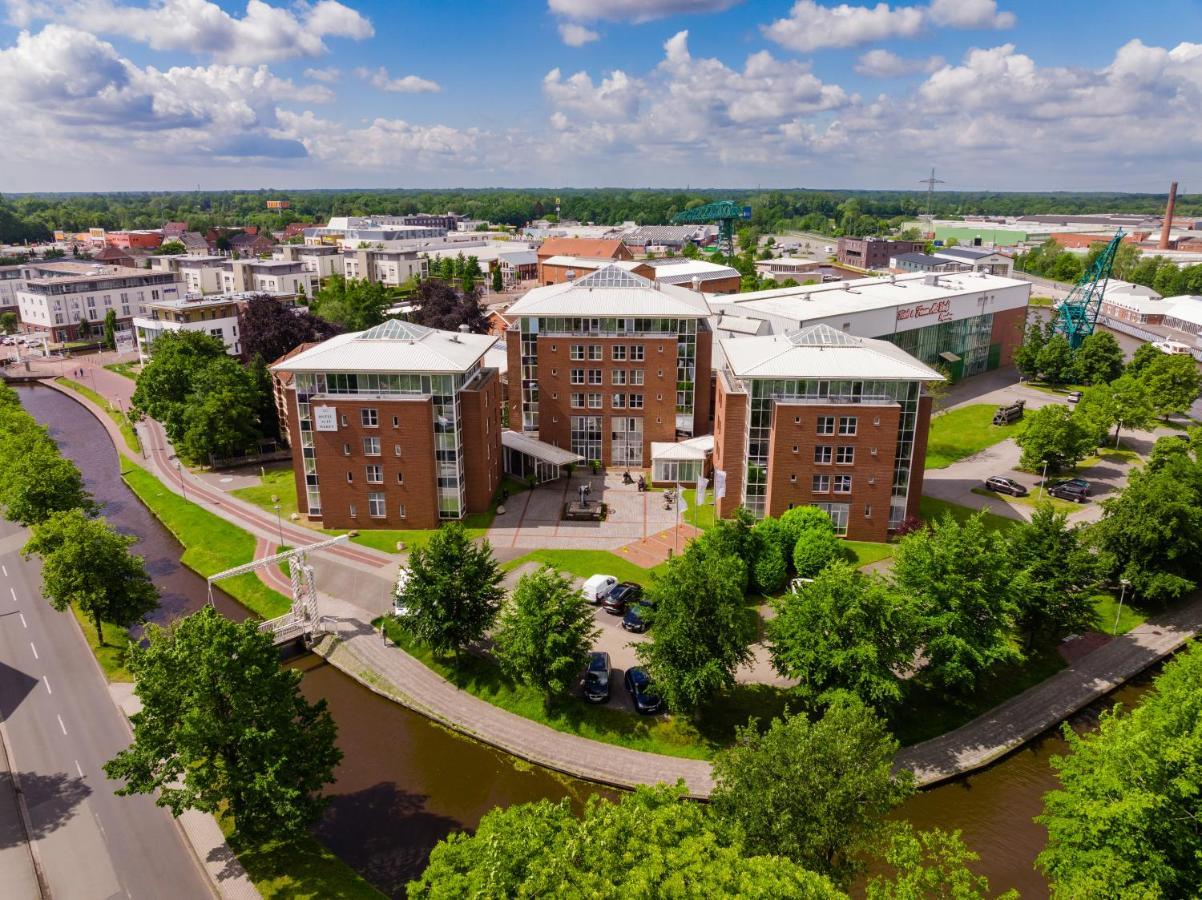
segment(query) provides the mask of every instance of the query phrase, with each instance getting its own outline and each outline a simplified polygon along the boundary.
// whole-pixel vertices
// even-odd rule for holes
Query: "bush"
[[[833,529],[812,528],[803,532],[796,543],[793,553],[793,563],[798,577],[814,577],[832,561],[841,557],[841,541],[833,534]]]
[[[756,559],[753,572],[755,583],[760,592],[766,594],[774,594],[780,591],[785,585],[788,575],[788,565],[778,543],[774,542],[765,542],[761,547]]]

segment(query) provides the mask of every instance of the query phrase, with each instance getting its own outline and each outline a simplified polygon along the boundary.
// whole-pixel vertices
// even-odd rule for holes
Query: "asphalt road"
[[[10,764],[19,779],[33,829],[33,847],[54,900],[82,898],[210,898],[214,895],[195,857],[167,811],[155,806],[151,796],[117,797],[101,765],[130,742],[129,727],[111,699],[105,682],[71,615],[55,612],[41,596],[38,560],[23,561],[18,553],[27,535],[15,525],[0,520],[0,713],[11,753]],[[0,896],[16,900],[23,895],[8,892],[11,886],[0,885]],[[6,840],[12,843],[12,830],[6,830]]]

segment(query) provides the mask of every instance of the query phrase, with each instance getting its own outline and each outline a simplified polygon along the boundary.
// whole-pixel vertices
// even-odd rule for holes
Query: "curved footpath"
[[[314,649],[328,661],[370,689],[403,704],[455,730],[531,762],[578,778],[619,787],[683,780],[693,797],[706,798],[714,786],[709,762],[637,751],[564,733],[499,708],[461,690],[400,649],[390,645],[370,626],[371,614],[350,601],[322,594],[320,606],[330,633]],[[934,785],[990,764],[1117,687],[1152,664],[1171,654],[1202,630],[1202,597],[1201,593],[1173,612],[1154,618],[1082,658],[1077,663],[952,732],[902,750],[895,759],[897,767],[913,770],[918,786]],[[161,425],[147,420],[139,430],[152,436],[149,462],[158,477],[177,493],[186,487],[188,499],[256,534],[258,558],[275,551],[277,521],[256,507],[215,491],[190,473],[175,469]],[[363,567],[382,567],[396,559],[367,548],[339,546],[327,551]],[[133,382],[94,366],[98,392],[128,401]],[[116,424],[83,398],[68,392],[100,417],[120,452],[124,449]],[[291,588],[274,566],[260,570],[260,579],[285,593]],[[286,524],[284,538],[296,545],[312,539],[313,531]],[[126,383],[110,385],[109,378]]]

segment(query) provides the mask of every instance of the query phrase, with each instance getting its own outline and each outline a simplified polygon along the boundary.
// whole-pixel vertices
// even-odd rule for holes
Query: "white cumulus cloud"
[[[579,47],[600,39],[599,33],[582,25],[574,23],[561,23],[558,27],[558,31],[564,44],[573,47]]]
[[[568,18],[585,21],[596,20],[645,22],[675,14],[688,13],[711,13],[725,10],[738,4],[743,0],[548,0],[548,8],[552,13]]]
[[[905,58],[884,49],[874,49],[861,54],[854,67],[855,72],[863,75],[880,78],[898,78],[920,73],[934,72],[943,66],[944,60],[939,55],[923,58]]]
[[[892,6],[882,1],[871,7],[847,4],[827,5],[811,0],[797,0],[787,16],[760,27],[766,37],[786,48],[800,52],[810,52],[819,49],[853,47],[877,41],[914,38],[933,26],[963,29],[1003,29],[1012,27],[1016,20],[1012,12],[998,12],[996,0],[932,0],[929,6]]]
[[[375,87],[383,91],[401,93],[436,93],[441,91],[441,87],[435,82],[413,75],[392,78],[385,67],[381,66],[374,70],[361,67],[355,69],[355,75],[361,79],[367,81]]]

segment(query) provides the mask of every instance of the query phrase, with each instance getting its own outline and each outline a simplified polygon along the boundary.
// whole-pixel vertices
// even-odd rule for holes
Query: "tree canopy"
[[[259,355],[268,365],[303,343],[324,340],[340,332],[340,327],[305,310],[292,310],[266,295],[254,295],[239,312],[239,326],[243,355],[249,359]]]
[[[387,311],[394,301],[388,290],[382,283],[369,281],[365,279],[347,279],[340,275],[334,275],[329,278],[313,297],[311,307],[319,317],[348,331],[362,331],[382,323],[387,317]]]
[[[1050,404],[1025,414],[1025,427],[1013,438],[1022,451],[1020,465],[1025,469],[1038,472],[1046,465],[1048,471],[1055,473],[1073,466],[1097,448],[1098,428],[1096,420],[1077,414],[1062,404]]]
[[[487,333],[488,325],[478,292],[473,289],[463,292],[457,291],[448,281],[432,278],[420,283],[411,298],[417,308],[407,316],[410,320],[423,326],[451,331],[457,331],[461,325],[466,325],[471,332],[481,334]]]

